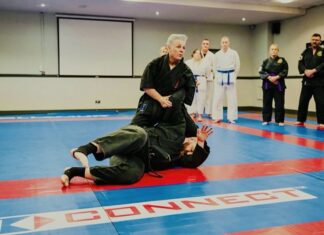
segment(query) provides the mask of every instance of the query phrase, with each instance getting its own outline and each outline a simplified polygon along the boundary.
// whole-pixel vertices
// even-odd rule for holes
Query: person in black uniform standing
[[[263,83],[262,85],[263,93],[263,111],[262,109],[263,120],[262,125],[267,125],[271,122],[272,112],[272,102],[274,98],[275,104],[275,122],[280,126],[284,126],[285,108],[284,110],[285,92],[286,87],[285,84],[285,79],[288,73],[288,64],[284,58],[278,56],[279,52],[279,48],[277,44],[272,44],[269,49],[270,57],[263,61],[262,65],[259,72]]]
[[[299,102],[296,126],[303,126],[307,118],[308,108],[309,102],[312,96],[314,96],[316,111],[318,127],[319,130],[324,130],[324,49],[320,47],[321,41],[321,34],[314,33],[311,38],[311,46],[305,49],[301,55],[301,59],[299,60],[298,67],[300,74],[303,74],[302,87]]]

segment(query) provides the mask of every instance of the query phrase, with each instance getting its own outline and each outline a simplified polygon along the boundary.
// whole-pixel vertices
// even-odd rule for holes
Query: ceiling
[[[304,15],[307,9],[324,4],[324,0],[0,0],[0,10],[12,10],[17,11],[40,12],[63,13],[75,14],[105,16],[139,19],[170,20],[192,22],[218,23],[233,24],[247,24],[245,25],[257,24],[270,21],[276,21],[298,16]],[[40,6],[43,3],[45,7]],[[244,22],[242,18],[246,19]]]

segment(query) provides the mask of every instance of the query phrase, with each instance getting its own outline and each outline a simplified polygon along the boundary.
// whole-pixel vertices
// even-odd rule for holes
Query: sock
[[[73,152],[80,152],[87,156],[92,153],[93,154],[95,154],[97,151],[97,147],[91,143],[89,143],[87,144],[79,147]]]
[[[69,180],[70,180],[74,177],[76,176],[85,177],[85,167],[72,167],[64,171],[64,174],[68,176]]]

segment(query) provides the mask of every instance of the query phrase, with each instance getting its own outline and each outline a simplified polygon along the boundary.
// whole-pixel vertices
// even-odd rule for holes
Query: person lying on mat
[[[94,140],[87,144],[71,150],[71,155],[82,163],[82,167],[71,167],[66,169],[61,177],[62,186],[69,186],[71,179],[77,176],[92,180],[97,184],[131,184],[140,180],[146,172],[154,173],[157,177],[163,177],[154,170],[162,170],[177,167],[195,168],[199,166],[206,160],[210,153],[210,149],[206,141],[213,131],[212,128],[205,125],[198,129],[196,137],[186,138],[181,149],[177,150],[174,146],[174,141],[169,141],[164,133],[168,132],[168,128],[175,128],[171,125],[158,122],[156,126],[144,128],[134,125],[128,125],[121,128],[116,131]],[[96,160],[101,161],[110,157],[110,166],[96,166],[90,167],[88,161],[88,154],[93,154]]]

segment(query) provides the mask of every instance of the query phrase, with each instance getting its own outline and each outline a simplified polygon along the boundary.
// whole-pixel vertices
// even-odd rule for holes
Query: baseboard
[[[0,111],[0,115],[15,115],[34,114],[46,114],[50,113],[67,112],[65,113],[72,112],[96,112],[94,111],[103,112],[112,112],[127,111],[136,110],[134,109],[72,109],[70,110],[28,110],[6,111]]]
[[[84,111],[84,112],[88,111],[92,111],[105,112],[105,111],[110,112],[127,111],[136,110],[134,109],[77,109],[73,110],[20,110],[14,111],[16,110],[10,111],[0,111],[0,115],[14,115],[33,114],[40,114],[58,112],[80,112]],[[240,111],[261,112],[262,111],[262,107],[246,106],[241,106],[237,108]],[[287,114],[295,115],[297,114],[297,110],[287,109],[285,110]],[[316,116],[316,112],[310,111],[308,113],[309,116]],[[228,108],[224,107],[225,111]]]

